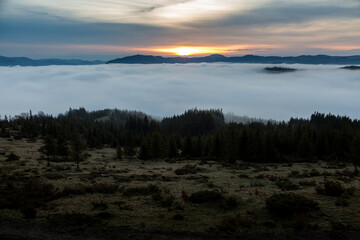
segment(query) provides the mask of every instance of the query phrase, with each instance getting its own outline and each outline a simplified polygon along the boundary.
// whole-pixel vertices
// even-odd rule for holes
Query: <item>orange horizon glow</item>
[[[180,56],[199,55],[202,54],[214,54],[219,53],[217,54],[224,53],[229,53],[234,52],[234,51],[223,49],[216,47],[196,47],[182,46],[180,47],[168,48],[152,49],[152,51],[164,53],[169,53],[174,54]]]

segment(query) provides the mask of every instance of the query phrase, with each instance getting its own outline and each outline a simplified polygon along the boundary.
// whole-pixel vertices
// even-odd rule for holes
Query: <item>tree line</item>
[[[42,149],[49,156],[60,156],[81,159],[81,157],[73,153],[86,148],[100,148],[105,146],[117,149],[117,158],[128,157],[134,157],[146,160],[150,159],[177,158],[215,160],[229,163],[233,163],[239,160],[251,162],[311,162],[320,160],[344,163],[351,162],[355,164],[356,170],[360,160],[360,122],[347,117],[315,112],[309,119],[298,119],[292,118],[286,122],[253,122],[248,124],[232,123],[225,123],[223,112],[219,109],[204,110],[190,109],[183,114],[158,120],[141,112],[112,109],[88,112],[83,108],[71,109],[65,113],[55,117],[41,113],[34,115],[30,112],[10,119],[6,118],[0,120],[0,136],[5,137],[12,135],[16,138],[44,138],[44,145]]]

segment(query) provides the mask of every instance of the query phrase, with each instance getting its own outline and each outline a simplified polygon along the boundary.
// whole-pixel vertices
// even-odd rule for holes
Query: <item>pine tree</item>
[[[183,149],[182,156],[187,158],[191,158],[193,155],[193,147],[192,138],[189,132],[186,136],[185,141],[183,145]]]
[[[123,159],[122,148],[120,144],[118,144],[116,148],[116,156],[117,160],[122,160]]]
[[[162,152],[163,148],[162,145],[162,141],[161,136],[159,132],[154,132],[151,138],[150,147],[150,157],[154,159],[163,157],[162,156]]]
[[[173,158],[178,157],[178,153],[176,143],[174,137],[171,137],[168,142],[167,157],[169,158]]]
[[[350,148],[351,149],[350,153],[350,157],[353,163],[354,167],[354,174],[357,175],[359,174],[359,172],[358,168],[360,164],[360,133],[359,133],[355,136]]]
[[[62,134],[60,134],[57,139],[56,142],[56,154],[64,157],[69,156],[69,150],[68,143],[64,135]]]
[[[135,153],[134,148],[135,146],[133,133],[129,130],[126,130],[125,135],[125,142],[124,151],[125,155],[129,156],[133,156]]]
[[[149,154],[148,145],[145,139],[141,144],[139,154],[139,159],[144,160],[148,160],[150,158]]]
[[[71,145],[70,143],[71,151],[71,155],[74,161],[76,162],[77,170],[79,170],[79,162],[85,159],[84,151],[86,147],[84,141],[81,137],[79,133],[76,131],[75,131],[71,140]]]
[[[39,153],[40,152],[46,155],[47,159],[47,166],[50,166],[50,157],[54,155],[56,151],[55,143],[52,137],[48,136],[44,138],[44,145],[39,149]]]

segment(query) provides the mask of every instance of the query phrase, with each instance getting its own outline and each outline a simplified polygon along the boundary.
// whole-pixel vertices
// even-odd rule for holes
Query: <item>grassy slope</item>
[[[118,186],[118,190],[114,194],[93,193],[75,194],[57,198],[36,209],[37,215],[36,222],[43,222],[49,217],[70,213],[80,213],[85,215],[94,216],[102,212],[107,212],[111,214],[110,218],[100,220],[108,226],[129,226],[136,229],[155,229],[204,232],[224,225],[224,220],[237,214],[239,219],[239,230],[262,231],[282,231],[292,229],[297,222],[305,221],[321,230],[330,230],[342,227],[349,229],[360,229],[360,220],[359,183],[359,177],[352,178],[335,172],[342,172],[347,169],[353,171],[351,165],[343,167],[329,165],[323,162],[317,163],[301,163],[290,166],[285,164],[256,164],[240,163],[235,166],[226,167],[214,162],[202,163],[198,161],[179,161],[175,163],[170,163],[163,161],[142,162],[134,159],[114,160],[115,149],[100,149],[88,150],[90,157],[80,164],[81,172],[76,171],[75,163],[69,162],[51,163],[50,167],[46,167],[46,160],[41,158],[37,150],[41,145],[40,139],[36,143],[23,140],[16,140],[10,141],[0,138],[0,153],[8,153],[13,152],[21,157],[19,161],[7,162],[5,155],[0,155],[0,171],[3,176],[20,178],[35,177],[46,183],[52,183],[60,193],[64,188],[81,189],[91,186],[105,184]],[[276,184],[275,178],[284,177],[296,184],[300,185],[300,189],[285,192],[295,192],[319,202],[320,206],[319,213],[312,214],[310,218],[290,220],[271,216],[265,208],[265,200],[274,193],[282,192]],[[347,187],[356,187],[355,195],[349,199],[349,206],[335,206],[336,198],[317,194],[314,186],[301,186],[300,182],[314,181],[317,186],[326,179],[341,181]],[[233,195],[239,202],[237,207],[231,208],[224,202],[218,203],[196,204],[183,200],[182,192],[190,194],[206,189],[218,191],[226,198]],[[128,197],[123,195],[127,189],[137,187],[144,187],[153,184],[160,188],[164,196],[173,195],[175,198],[171,205],[162,204],[160,200],[154,198],[152,194]],[[196,164],[197,172],[193,174],[178,175],[173,172],[187,164]],[[22,219],[22,215],[19,210],[1,209],[0,216],[16,219]],[[107,205],[106,209],[94,209],[93,202]],[[305,176],[309,171],[318,172],[320,176]],[[184,217],[179,220],[173,219],[176,214]],[[301,175],[295,177],[294,171]]]

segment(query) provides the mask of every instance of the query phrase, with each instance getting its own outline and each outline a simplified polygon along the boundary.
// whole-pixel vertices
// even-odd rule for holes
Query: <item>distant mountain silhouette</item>
[[[0,66],[39,66],[60,65],[91,65],[102,64],[106,62],[100,61],[89,61],[77,59],[72,59],[68,60],[64,59],[44,59],[36,60],[24,57],[8,57],[0,56]]]
[[[350,65],[360,64],[360,55],[348,56],[309,55],[303,55],[294,57],[264,56],[248,55],[237,57],[228,57],[218,54],[215,54],[203,57],[167,57],[148,55],[136,55],[119,58],[107,62],[99,61],[90,61],[78,59],[41,59],[37,60],[24,57],[8,57],[0,56],[0,66],[38,66],[61,65],[94,65],[107,63],[108,64],[120,63],[123,64],[173,64],[178,63],[182,64],[189,63],[213,63],[217,62],[232,63],[252,63],[275,64],[279,64],[284,63],[289,64],[293,64],[297,63],[302,64],[327,64]]]
[[[293,57],[267,56],[246,55],[239,57],[228,57],[218,54],[213,54],[213,55],[202,57],[166,57],[147,55],[138,55],[130,56],[122,58],[115,59],[107,62],[109,64],[117,63],[132,64],[161,64],[165,63],[169,64],[180,63],[199,63],[203,62],[208,63],[218,62],[241,63],[253,63],[276,64],[282,64],[280,63],[293,64],[297,63],[302,64],[360,64],[360,55],[350,56],[339,56],[317,55],[304,55]]]

